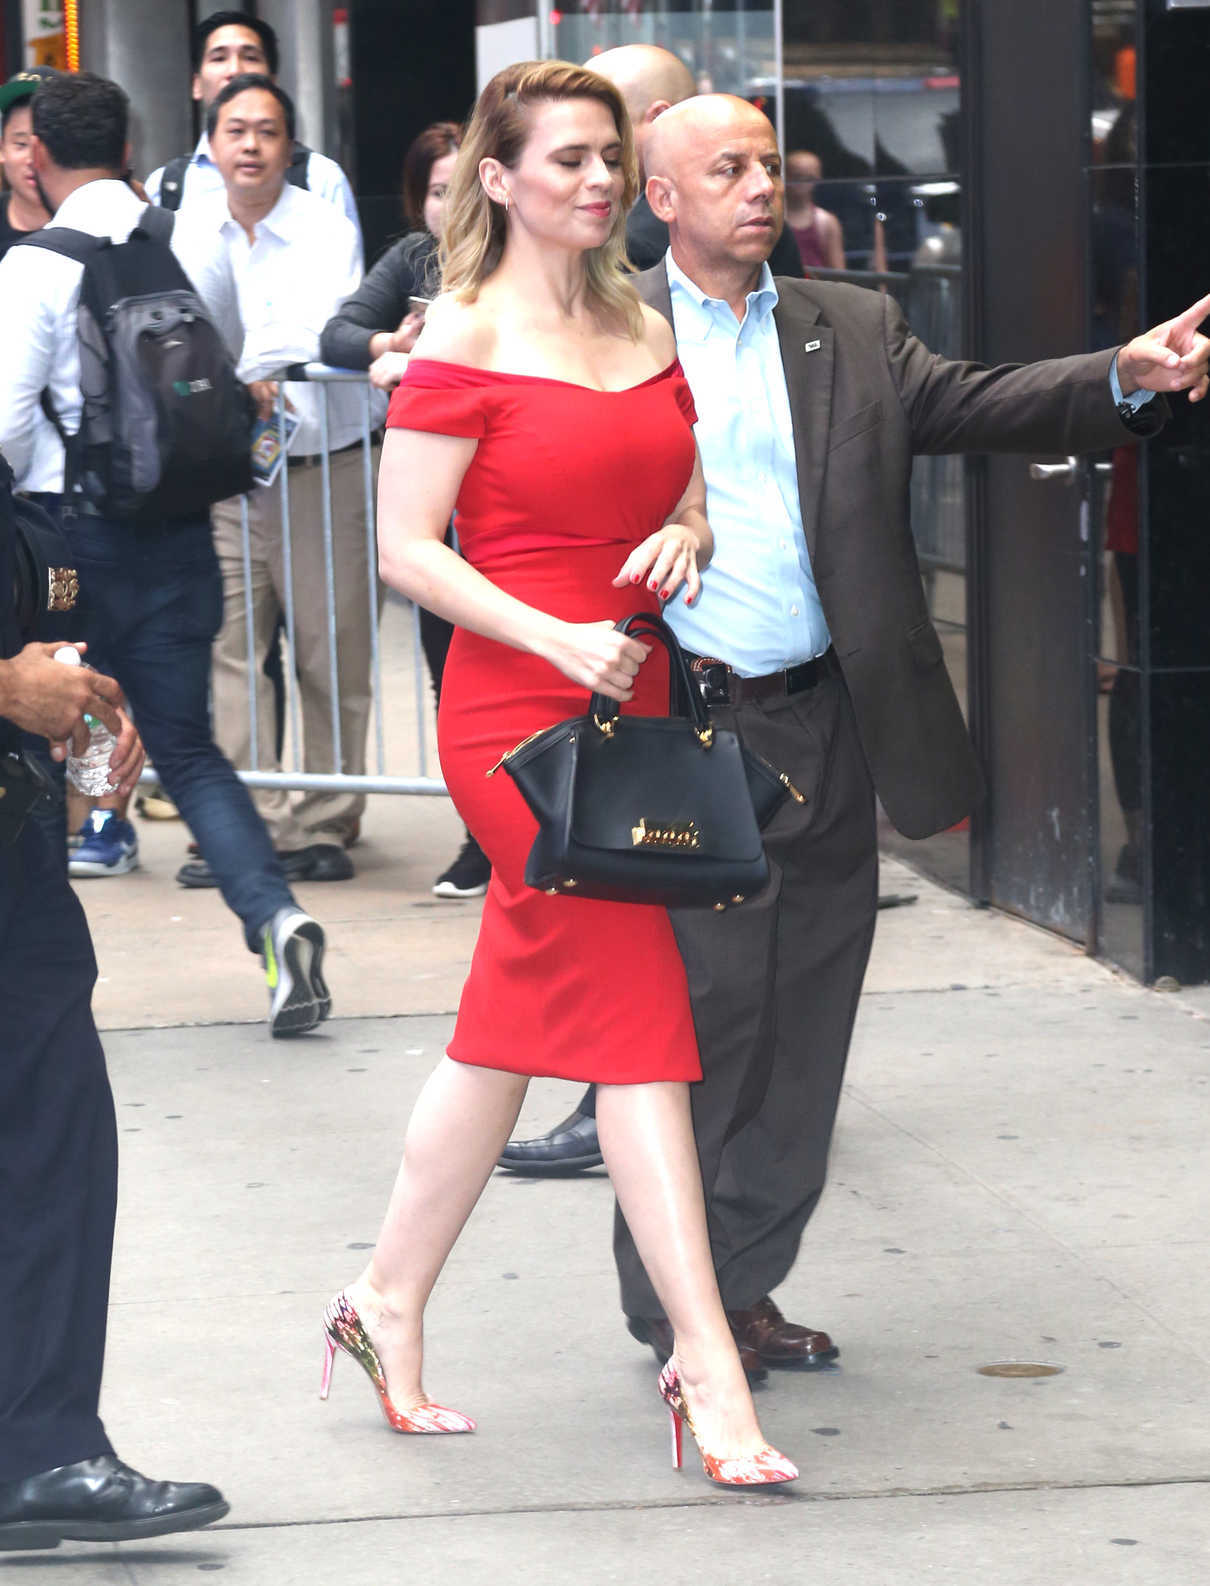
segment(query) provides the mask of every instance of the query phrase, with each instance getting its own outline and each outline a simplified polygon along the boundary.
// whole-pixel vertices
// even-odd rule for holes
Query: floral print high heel
[[[703,1446],[694,1427],[676,1368],[670,1359],[659,1374],[659,1392],[670,1410],[674,1469],[682,1468],[682,1427],[687,1426],[697,1444],[706,1476],[716,1483],[731,1486],[751,1486],[788,1482],[797,1479],[799,1472],[796,1466],[770,1445],[766,1444],[755,1454],[730,1458],[713,1455]]]
[[[346,1291],[342,1291],[329,1302],[324,1312],[325,1358],[320,1394],[321,1399],[328,1398],[336,1349],[340,1349],[362,1366],[371,1381],[388,1424],[396,1432],[414,1434],[467,1433],[476,1430],[474,1420],[454,1410],[429,1402],[404,1411],[396,1408],[388,1395],[385,1376],[380,1360],[366,1329]]]

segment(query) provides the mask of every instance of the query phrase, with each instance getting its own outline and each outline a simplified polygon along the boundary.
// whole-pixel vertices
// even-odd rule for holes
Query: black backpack
[[[78,315],[83,410],[78,434],[68,436],[45,391],[41,406],[62,440],[66,454],[65,495],[78,497],[103,517],[150,521],[202,515],[212,503],[252,489],[251,436],[256,413],[219,333],[169,245],[174,216],[149,206],[125,243],[53,226],[31,234],[16,246],[39,246],[83,264]]]
[[[171,160],[164,166],[157,203],[159,207],[172,212],[178,211],[182,201],[185,177],[192,155],[182,155]],[[291,162],[286,174],[286,180],[292,185],[308,191],[307,166],[312,151],[308,146],[296,141],[293,146]]]

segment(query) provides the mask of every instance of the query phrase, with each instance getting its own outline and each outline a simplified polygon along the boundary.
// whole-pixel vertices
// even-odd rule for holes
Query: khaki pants
[[[370,667],[369,572],[361,448],[332,455],[333,540],[341,766],[335,765],[323,534],[323,474],[319,465],[289,468],[291,550],[295,649],[287,659],[287,688],[298,688],[303,737],[303,768],[308,772],[361,774],[365,769],[365,743],[371,700]],[[214,539],[223,579],[224,618],[213,648],[213,708],[215,740],[238,769],[250,769],[249,665],[255,680],[257,707],[257,753],[259,770],[277,770],[273,690],[261,667],[286,597],[280,481],[268,488],[256,487],[249,498],[253,655],[248,655],[240,498],[220,502],[212,511]],[[353,836],[366,799],[361,793],[291,793],[283,789],[257,789],[252,794],[277,850],[289,852],[317,843],[340,844]]]

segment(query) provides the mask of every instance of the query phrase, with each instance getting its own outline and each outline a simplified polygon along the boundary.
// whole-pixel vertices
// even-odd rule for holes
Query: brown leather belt
[[[782,671],[757,677],[741,677],[721,660],[684,652],[707,705],[739,705],[747,701],[794,695],[811,690],[828,676],[839,675],[839,666],[834,649],[831,645],[822,655]]]

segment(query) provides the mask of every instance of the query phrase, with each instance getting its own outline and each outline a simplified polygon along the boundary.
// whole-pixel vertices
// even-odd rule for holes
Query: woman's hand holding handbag
[[[594,693],[585,714],[556,724],[515,746],[487,775],[504,768],[513,779],[540,826],[526,865],[525,884],[548,892],[669,907],[725,907],[739,904],[766,884],[769,870],[759,832],[788,795],[805,802],[784,774],[743,745],[734,733],[714,726],[671,628],[655,613],[638,613],[615,624],[620,633],[660,641],[670,658],[670,713],[668,717],[620,716],[617,703]]]

